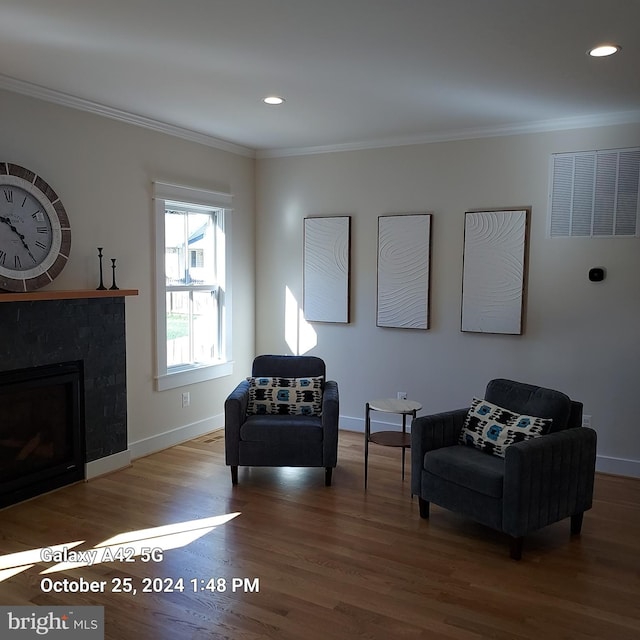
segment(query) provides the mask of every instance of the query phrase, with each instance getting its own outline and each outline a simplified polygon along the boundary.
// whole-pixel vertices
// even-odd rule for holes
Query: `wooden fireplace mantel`
[[[73,299],[92,298],[121,297],[138,295],[139,291],[136,289],[101,290],[91,289],[80,289],[78,290],[41,290],[30,292],[21,293],[5,292],[0,292],[0,302],[12,302],[35,301]]]

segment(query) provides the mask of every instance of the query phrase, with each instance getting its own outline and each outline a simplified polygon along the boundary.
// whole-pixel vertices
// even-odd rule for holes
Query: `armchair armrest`
[[[328,380],[325,384],[323,392],[322,409],[323,443],[323,466],[328,467],[335,467],[337,463],[337,449],[338,433],[339,411],[339,396],[338,385],[336,381]]]
[[[239,465],[239,453],[240,427],[244,423],[247,410],[249,394],[249,382],[246,380],[242,380],[227,398],[224,405],[225,415],[225,443],[226,465]]]
[[[503,493],[503,530],[510,535],[517,537],[567,517],[580,514],[592,507],[597,438],[595,430],[583,427],[575,427],[515,444],[507,448],[505,455],[505,469]]]
[[[411,477],[412,491],[413,495],[420,495],[421,471],[423,467],[423,459],[426,452],[432,450],[457,444],[469,408],[455,410],[427,416],[418,417],[413,420],[411,426],[411,464],[412,472]]]

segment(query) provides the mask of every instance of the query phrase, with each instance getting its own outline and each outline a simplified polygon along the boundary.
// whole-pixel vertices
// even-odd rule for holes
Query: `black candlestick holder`
[[[119,288],[116,284],[115,276],[116,264],[116,260],[115,258],[111,258],[112,266],[112,286],[108,289],[113,290],[118,290]]]
[[[99,266],[99,270],[100,280],[99,285],[96,290],[106,290],[107,288],[108,287],[104,286],[103,279],[103,268],[102,261],[103,255],[102,253],[103,249],[102,247],[98,247]]]

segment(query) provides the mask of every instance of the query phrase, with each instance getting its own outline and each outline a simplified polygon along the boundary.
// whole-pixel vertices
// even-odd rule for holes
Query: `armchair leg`
[[[332,467],[325,467],[325,486],[329,487],[330,485],[331,487],[332,477]]]
[[[514,560],[521,560],[522,555],[523,543],[524,537],[511,537],[510,557]]]
[[[422,498],[418,496],[419,509],[420,517],[424,519],[429,519],[430,503]]]
[[[571,516],[571,535],[580,535],[582,525],[584,512]]]
[[[231,473],[232,485],[235,485],[234,486],[238,484],[238,466],[232,466],[230,467]]]

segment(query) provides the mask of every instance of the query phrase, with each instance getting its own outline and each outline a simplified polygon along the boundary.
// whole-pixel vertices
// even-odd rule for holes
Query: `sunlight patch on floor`
[[[55,565],[41,572],[42,575],[108,562],[133,560],[133,558],[145,555],[149,556],[169,550],[184,547],[240,515],[239,512],[177,523],[147,529],[125,532],[101,542],[90,549],[73,551],[74,548],[86,541],[77,541],[0,556],[0,583],[32,567],[36,564],[49,561],[58,561]]]
[[[1,582],[28,569],[34,565],[42,561],[42,554],[45,550],[55,552],[73,548],[86,542],[82,539],[81,541],[71,542],[44,548],[33,549],[0,556],[0,582]]]

